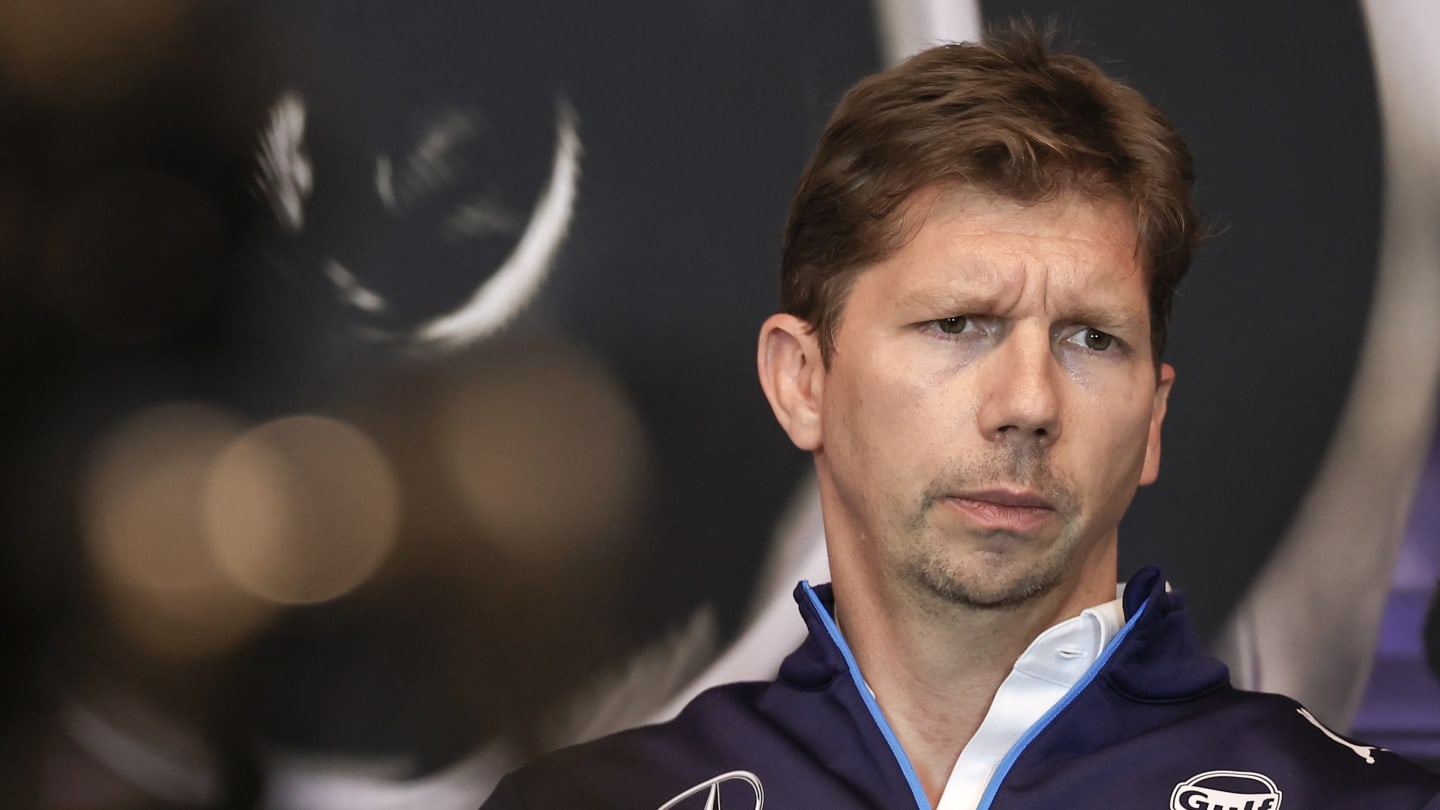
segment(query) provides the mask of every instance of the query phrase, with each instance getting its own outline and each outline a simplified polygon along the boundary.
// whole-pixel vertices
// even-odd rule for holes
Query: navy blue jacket
[[[1357,744],[1319,726],[1291,699],[1232,688],[1225,666],[1205,653],[1190,629],[1180,597],[1167,591],[1160,571],[1148,567],[1131,580],[1124,593],[1126,624],[1078,684],[1016,743],[993,776],[980,808],[1045,808],[1126,810],[1440,810],[1440,778],[1386,751]],[[482,810],[581,810],[695,810],[930,809],[918,779],[868,690],[861,683],[853,657],[834,624],[831,589],[800,584],[795,595],[810,632],[806,641],[783,661],[777,681],[729,684],[700,694],[673,721],[621,733],[556,752],[504,778]]]

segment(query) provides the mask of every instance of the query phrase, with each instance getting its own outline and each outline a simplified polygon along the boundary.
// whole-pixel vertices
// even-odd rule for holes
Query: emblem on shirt
[[[1171,810],[1279,810],[1281,803],[1281,791],[1271,779],[1259,773],[1238,771],[1218,770],[1198,774],[1176,785],[1171,798]]]
[[[1374,753],[1378,750],[1387,750],[1371,746],[1364,746],[1353,743],[1345,739],[1328,728],[1304,708],[1298,708],[1297,712],[1334,742],[1351,750],[1368,764],[1375,764]]]
[[[753,797],[753,810],[763,810],[764,793],[762,784],[756,775],[748,771],[736,770],[715,776],[687,789],[664,803],[656,810],[677,810],[681,808],[690,808],[692,804],[696,810],[722,810],[721,801],[721,786],[730,783],[741,783],[725,793],[727,799],[739,792],[743,804],[737,807],[732,805],[730,810],[747,810],[747,806],[743,803]],[[706,797],[702,806],[698,802],[698,797],[703,793]],[[693,797],[697,798],[695,803],[685,803]]]

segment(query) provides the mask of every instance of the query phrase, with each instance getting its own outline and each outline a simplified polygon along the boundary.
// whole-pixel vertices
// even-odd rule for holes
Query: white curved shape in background
[[[785,516],[777,527],[767,562],[755,587],[749,611],[739,634],[703,672],[677,692],[646,721],[659,722],[671,719],[691,700],[706,689],[727,683],[774,678],[781,661],[805,639],[806,629],[791,595],[797,582],[802,579],[818,582],[828,581],[829,575],[818,491],[814,477],[806,475]]]
[[[286,90],[271,107],[269,121],[262,131],[258,148],[258,168],[256,183],[281,227],[291,233],[299,233],[305,227],[304,206],[314,190],[314,173],[313,164],[304,145],[307,117],[306,103],[298,91]]]
[[[940,0],[874,0],[872,5],[880,40],[882,55],[888,64],[894,64],[923,49],[944,42],[972,41],[979,39],[983,26],[978,0],[959,0],[951,2]]]
[[[497,741],[438,773],[412,780],[399,778],[383,765],[368,766],[348,758],[319,759],[307,756],[272,754],[267,764],[265,791],[258,804],[263,810],[475,810],[503,775],[519,763],[520,758],[502,742]]]
[[[455,310],[427,321],[411,332],[409,338],[412,345],[443,350],[455,350],[471,344],[499,330],[519,313],[535,296],[548,275],[556,255],[570,228],[578,195],[582,147],[578,132],[578,117],[568,102],[562,98],[558,104],[555,147],[550,176],[519,241],[498,270],[478,288],[467,302]]]
[[[61,702],[60,717],[62,728],[73,742],[109,770],[153,797],[182,806],[213,806],[223,794],[219,768],[210,752],[186,729],[177,726],[146,708],[142,702],[120,697],[118,707],[112,703],[110,710],[70,695]]]
[[[1219,646],[1239,686],[1287,694],[1305,703],[1327,726],[1349,729],[1367,685],[1388,590],[1376,585],[1389,582],[1436,417],[1437,384],[1440,380],[1440,106],[1440,51],[1435,47],[1440,25],[1440,8],[1430,0],[1366,0],[1363,5],[1376,69],[1383,138],[1385,184],[1379,266],[1366,334],[1347,402],[1318,476],[1280,545],[1233,615]]]

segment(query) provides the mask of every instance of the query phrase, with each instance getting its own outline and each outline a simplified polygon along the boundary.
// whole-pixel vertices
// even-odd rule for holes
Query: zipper
[[[890,748],[910,788],[918,810],[931,810],[931,806],[913,766],[875,699],[873,692],[863,678],[851,651],[829,612],[820,601],[808,581],[802,581],[803,590],[821,619],[832,641],[840,651],[846,663],[849,674],[866,707]]]
[[[977,810],[988,810],[1011,767],[1032,741],[1085,689],[1090,685],[1146,611],[1151,602],[1147,599],[1140,607],[1081,678],[1065,695],[1045,712],[1024,734],[1007,753],[998,766],[977,806]]]

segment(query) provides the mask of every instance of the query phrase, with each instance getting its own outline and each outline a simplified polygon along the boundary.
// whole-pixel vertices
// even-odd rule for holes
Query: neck
[[[957,604],[928,593],[917,593],[875,575],[875,568],[854,566],[836,549],[831,550],[837,621],[865,677],[919,777],[932,806],[936,806],[957,758],[980,726],[1000,686],[1021,654],[1042,631],[1094,605],[1109,601],[1114,595],[1114,557],[1111,545],[1108,574],[1075,577],[1019,605],[1003,608],[988,608]],[[1076,566],[1082,571],[1096,567]]]

